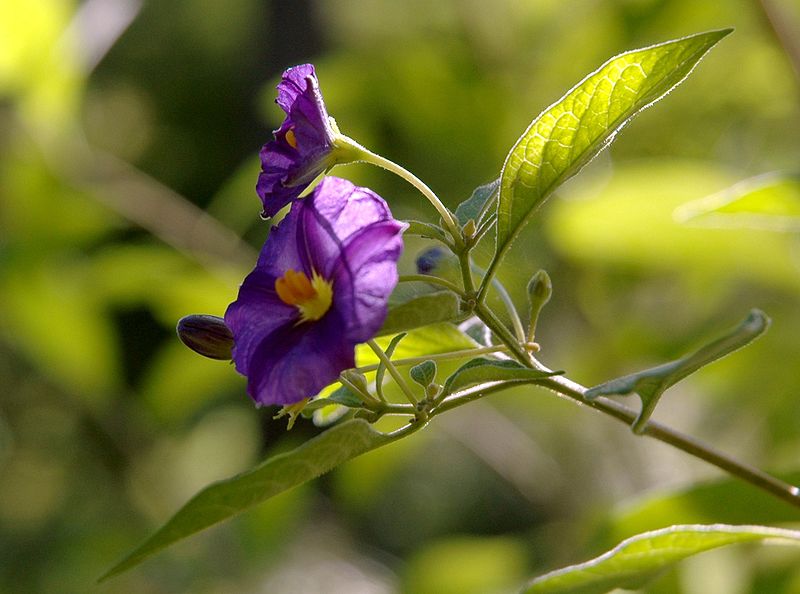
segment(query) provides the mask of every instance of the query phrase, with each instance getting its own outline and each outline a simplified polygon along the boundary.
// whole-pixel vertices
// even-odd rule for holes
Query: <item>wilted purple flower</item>
[[[402,250],[403,223],[394,220],[385,202],[369,189],[358,187],[343,179],[327,176],[309,197],[293,203],[290,213],[271,232],[262,250],[256,267],[243,281],[237,300],[228,307],[224,318],[234,337],[233,359],[237,370],[248,378],[248,392],[258,405],[291,404],[314,395],[337,378],[342,370],[353,367],[355,346],[372,338],[380,328],[387,314],[387,300],[398,280],[397,261]]]
[[[336,142],[343,138],[335,128],[335,124],[327,113],[320,90],[313,65],[303,64],[286,70],[278,87],[277,103],[286,113],[286,117],[280,128],[274,131],[274,140],[264,145],[260,152],[262,169],[257,183],[256,190],[263,203],[263,217],[273,217],[281,208],[295,199],[316,177],[336,164],[354,160],[351,146],[346,142]]]

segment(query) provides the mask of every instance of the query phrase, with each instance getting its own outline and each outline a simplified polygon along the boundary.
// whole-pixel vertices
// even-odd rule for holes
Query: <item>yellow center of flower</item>
[[[292,127],[286,131],[285,136],[286,141],[292,148],[297,149],[297,142],[295,134]]]
[[[314,270],[311,280],[303,272],[290,269],[281,277],[276,280],[275,289],[281,301],[287,304],[296,306],[300,312],[301,316],[299,323],[319,320],[330,308],[333,296],[332,283],[327,281]]]

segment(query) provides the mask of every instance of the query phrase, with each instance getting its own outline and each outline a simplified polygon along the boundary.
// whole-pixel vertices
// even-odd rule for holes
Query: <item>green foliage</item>
[[[727,29],[699,34],[622,54],[608,61],[535,119],[510,151],[502,170],[498,208],[497,242],[496,257],[501,257],[535,211],[553,190],[576,173],[613,140],[617,132],[635,115],[668,93],[685,79],[703,56],[720,40],[732,31]]]
[[[425,388],[432,384],[435,381],[437,372],[437,366],[435,362],[431,360],[428,360],[412,367],[409,371],[410,376],[416,383]]]
[[[503,360],[483,358],[475,358],[464,364],[449,377],[444,384],[443,393],[448,394],[479,384],[495,381],[514,381],[529,382],[563,373],[559,371],[554,372],[542,371],[525,367],[513,360]]]
[[[675,526],[634,536],[622,542],[615,548],[592,560],[551,572],[533,580],[523,592],[527,594],[603,594],[616,588],[633,589],[641,588],[661,571],[690,556],[726,545],[764,540],[800,546],[800,532],[760,526],[732,526],[720,525],[693,525]]]
[[[490,202],[497,194],[500,184],[500,178],[487,184],[477,187],[469,198],[463,202],[456,208],[455,213],[458,222],[463,226],[471,219],[479,224],[482,220],[482,215],[489,211]]]
[[[605,382],[588,390],[585,397],[590,400],[603,395],[628,395],[635,392],[641,400],[642,408],[632,427],[634,432],[641,433],[646,425],[664,391],[676,383],[705,366],[746,346],[765,332],[769,328],[770,320],[764,313],[758,310],[752,310],[746,319],[736,328],[724,336],[677,360],[646,370],[631,374]]]
[[[379,336],[391,335],[396,333],[456,319],[461,315],[459,297],[450,290],[438,290],[412,296],[406,301],[398,303],[391,303],[387,317],[380,331]]]
[[[788,232],[800,231],[800,176],[773,173],[761,175],[739,182],[730,188],[704,198],[690,202],[676,209],[676,218],[687,223],[704,227],[741,227]]]
[[[404,573],[404,591],[420,594],[486,594],[492,592],[513,591],[523,578],[526,564],[526,551],[523,543],[510,537],[477,538],[473,537],[454,537],[434,542],[413,554]]]
[[[227,364],[204,361],[179,344],[172,331],[178,318],[193,311],[222,315],[268,231],[252,188],[259,168],[257,150],[282,118],[274,102],[275,78],[282,68],[314,57],[329,107],[344,131],[420,175],[453,208],[479,181],[496,178],[511,139],[530,119],[530,105],[547,105],[594,65],[621,50],[685,32],[732,24],[738,33],[689,84],[646,115],[573,183],[531,233],[520,238],[501,277],[515,303],[523,304],[529,272],[545,265],[559,291],[536,331],[546,360],[567,367],[572,377],[601,381],[612,371],[671,359],[686,350],[686,327],[707,335],[705,326],[759,304],[776,320],[769,339],[680,383],[693,397],[679,399],[682,427],[771,468],[794,468],[797,448],[797,361],[800,326],[795,237],[761,230],[796,231],[792,185],[756,178],[734,186],[745,175],[796,168],[798,105],[794,75],[756,8],[743,10],[740,2],[610,2],[561,5],[552,2],[438,3],[316,3],[313,15],[247,0],[145,3],[137,14],[116,3],[93,26],[91,3],[40,0],[0,3],[0,352],[0,553],[0,591],[82,593],[117,554],[206,483],[298,446],[320,430],[301,420],[289,434],[267,409],[253,410],[241,379]],[[371,451],[336,469],[330,481],[308,482],[273,498],[176,551],[100,586],[98,593],[247,591],[256,583],[272,591],[294,591],[299,584],[346,573],[348,585],[322,581],[321,591],[353,591],[363,582],[383,591],[513,591],[534,564],[551,566],[582,547],[567,535],[595,533],[594,551],[641,531],[677,523],[785,523],[797,521],[795,509],[735,480],[693,486],[691,470],[588,414],[575,432],[575,411],[525,386],[480,408],[467,406],[417,437]],[[740,594],[795,592],[799,578],[795,552],[755,551],[733,576]],[[377,170],[356,165],[335,171],[384,195],[398,217],[430,218],[426,204],[406,186]],[[450,324],[412,330],[395,351],[395,360],[478,346]],[[697,592],[693,577],[716,568],[702,556],[670,573],[669,594]],[[412,221],[406,235],[405,272],[425,238],[449,242],[433,224]],[[239,250],[195,226],[209,215],[244,238]],[[145,195],[153,204],[199,206],[129,221]],[[677,226],[671,216],[688,202],[711,210]],[[347,410],[355,400],[341,391],[313,416]],[[721,192],[728,198],[753,191],[752,199],[703,205],[696,199]],[[107,178],[104,149],[126,163],[127,172]],[[630,502],[643,491],[661,491],[678,480],[689,482],[682,491]],[[120,14],[134,23],[116,42],[109,33]],[[518,498],[513,477],[532,475],[526,499]],[[253,98],[261,87],[265,118],[255,124]],[[775,3],[788,25],[798,17],[791,3]],[[463,360],[437,362],[441,379],[454,372]],[[234,409],[245,425],[221,422],[219,412]],[[359,348],[358,365],[376,365],[372,351]],[[479,245],[473,255],[485,267],[489,246]],[[432,540],[431,525],[458,536]],[[440,319],[457,320],[457,297]],[[420,282],[413,285],[401,301],[421,296]],[[384,388],[392,402],[400,397],[391,381]],[[205,250],[224,256],[211,263],[201,256]],[[378,341],[384,348],[403,322]]]
[[[165,547],[296,486],[313,479],[352,458],[393,441],[397,436],[383,434],[374,430],[365,421],[351,420],[327,431],[292,451],[272,457],[253,469],[226,480],[211,485],[198,493],[159,530],[102,576],[101,581],[135,566]]]

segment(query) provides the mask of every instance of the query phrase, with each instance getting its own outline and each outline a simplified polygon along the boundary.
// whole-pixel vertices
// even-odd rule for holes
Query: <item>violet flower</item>
[[[336,380],[340,372],[355,365],[355,345],[373,338],[386,318],[388,297],[398,281],[397,262],[402,250],[402,233],[406,225],[395,220],[384,200],[371,191],[336,177],[326,177],[306,199],[294,201],[290,212],[271,232],[262,250],[256,267],[244,280],[237,299],[225,312],[225,321],[234,336],[233,358],[237,371],[248,377],[248,392],[258,405],[287,405],[315,395],[325,386]]]
[[[264,145],[260,152],[262,170],[258,179],[256,190],[263,203],[262,217],[272,217],[284,206],[296,199],[317,176],[339,163],[349,162],[358,159],[353,142],[340,135],[332,118],[328,116],[320,90],[313,65],[305,64],[286,69],[278,86],[278,96],[276,102],[286,113],[286,117],[279,129],[274,131],[274,140]]]

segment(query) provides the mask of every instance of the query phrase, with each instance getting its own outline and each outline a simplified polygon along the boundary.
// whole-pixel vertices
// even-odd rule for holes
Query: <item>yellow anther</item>
[[[315,271],[310,280],[303,271],[289,270],[275,281],[275,290],[281,300],[288,305],[293,305],[297,307],[301,315],[299,322],[314,321],[320,319],[330,308],[333,296],[332,285]]]
[[[297,141],[294,132],[293,128],[290,128],[285,134],[285,138],[287,142],[292,148],[297,149]]]

